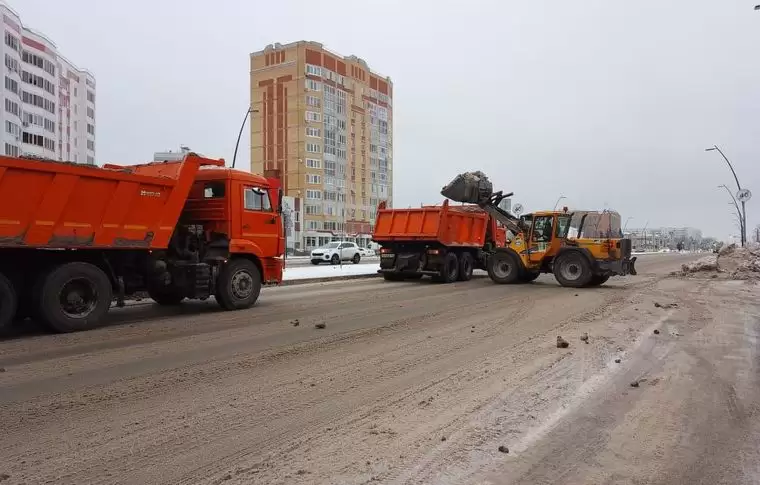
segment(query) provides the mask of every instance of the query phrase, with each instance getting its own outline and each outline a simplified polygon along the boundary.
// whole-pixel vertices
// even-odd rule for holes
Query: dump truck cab
[[[283,261],[279,258],[284,252],[284,236],[281,218],[282,192],[279,180],[228,168],[209,167],[199,171],[180,218],[180,223],[186,226],[201,225],[210,246],[204,258],[208,260],[225,259],[230,256],[247,256],[258,265],[264,284],[278,283],[282,280]]]

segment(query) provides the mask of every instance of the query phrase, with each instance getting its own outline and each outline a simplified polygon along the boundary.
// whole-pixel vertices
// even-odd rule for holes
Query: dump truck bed
[[[77,248],[146,249],[159,249],[166,248],[199,169],[203,165],[223,166],[223,160],[211,160],[190,153],[183,161],[153,163],[131,166],[107,165],[101,168],[77,164],[6,157],[0,157],[0,247],[31,247],[69,249]]]
[[[482,247],[485,243],[489,217],[482,209],[474,205],[450,206],[447,200],[441,206],[425,206],[420,208],[400,209],[386,209],[383,203],[378,210],[373,237],[373,240],[381,244],[389,242],[430,242],[452,247]]]

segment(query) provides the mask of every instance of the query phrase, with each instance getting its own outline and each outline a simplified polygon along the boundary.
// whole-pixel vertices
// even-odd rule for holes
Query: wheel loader
[[[481,172],[467,172],[457,176],[441,191],[442,195],[456,202],[477,204],[507,228],[507,243],[505,247],[494,248],[487,260],[486,267],[490,278],[499,285],[533,281],[542,273],[552,273],[561,286],[578,288],[603,285],[611,276],[636,275],[636,257],[631,257],[631,240],[623,237],[620,224],[620,215],[613,211],[570,211],[565,207],[560,210],[534,212],[517,217],[498,206],[502,200],[513,195],[513,193],[494,192],[492,184],[486,175]]]

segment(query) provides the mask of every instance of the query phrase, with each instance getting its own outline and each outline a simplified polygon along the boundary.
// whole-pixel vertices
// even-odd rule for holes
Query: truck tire
[[[82,262],[72,262],[63,264],[53,268],[44,278],[40,288],[39,306],[39,316],[43,323],[53,330],[61,333],[65,333],[90,329],[100,324],[110,308],[113,296],[113,287],[107,275],[99,268],[93,264]]]
[[[497,252],[488,258],[487,269],[488,274],[491,280],[498,284],[512,284],[518,281],[521,271],[520,264],[516,256],[509,252]]]
[[[174,306],[180,304],[186,298],[183,296],[171,286],[161,288],[148,288],[148,296],[158,304],[164,306]]]
[[[587,286],[591,280],[593,276],[590,263],[584,255],[577,251],[571,251],[561,255],[554,264],[553,270],[555,277],[561,286],[577,288]]]
[[[594,287],[603,285],[609,278],[611,276],[607,275],[602,275],[594,274],[588,284],[589,287]]]
[[[474,260],[471,254],[467,252],[461,254],[459,261],[459,274],[458,279],[461,281],[469,281],[472,277],[474,266]]]
[[[7,327],[12,323],[17,311],[18,303],[18,297],[13,284],[9,279],[2,274],[0,274],[0,331]]]
[[[361,259],[361,257],[359,253],[357,253],[353,256],[352,261],[355,264],[359,264]]]
[[[230,260],[224,267],[220,273],[217,283],[217,289],[216,298],[219,304],[223,309],[228,311],[240,309],[248,308],[254,305],[258,298],[261,290],[261,276],[259,270],[253,262],[247,259],[241,258]]]
[[[520,281],[524,283],[529,283],[535,280],[540,276],[540,272],[536,272],[525,270],[520,277]]]
[[[451,283],[456,281],[459,277],[459,259],[455,253],[449,252],[444,257],[444,262],[440,276],[435,280],[444,283]]]

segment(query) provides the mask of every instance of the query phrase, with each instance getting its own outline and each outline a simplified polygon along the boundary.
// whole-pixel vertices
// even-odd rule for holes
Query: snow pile
[[[717,257],[714,255],[704,257],[692,262],[688,263],[682,265],[682,273],[694,273],[706,271],[718,271],[718,266]]]
[[[682,265],[681,272],[682,276],[699,273],[713,273],[713,278],[718,276],[714,273],[720,273],[726,277],[733,279],[760,279],[760,245],[756,244],[749,245],[744,248],[738,247],[734,244],[723,247],[717,255],[706,256],[695,261],[688,263]]]
[[[728,245],[719,252],[717,259],[717,266],[720,271],[728,273],[733,279],[760,278],[760,247],[755,243],[743,248],[738,247],[734,244]]]

